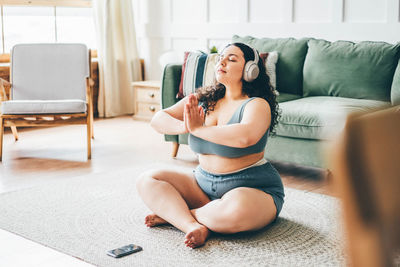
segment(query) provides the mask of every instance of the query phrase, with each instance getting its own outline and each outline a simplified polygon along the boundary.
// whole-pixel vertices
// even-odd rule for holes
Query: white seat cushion
[[[14,100],[6,101],[1,103],[1,113],[4,114],[53,114],[76,113],[82,113],[86,112],[86,102],[82,100],[71,99],[73,100]]]

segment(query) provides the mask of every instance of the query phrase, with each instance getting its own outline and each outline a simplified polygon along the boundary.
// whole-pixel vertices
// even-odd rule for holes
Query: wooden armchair
[[[20,44],[13,47],[11,54],[10,71],[10,83],[3,80],[0,83],[0,98],[1,102],[0,123],[0,162],[2,158],[2,154],[4,127],[10,126],[16,140],[18,139],[16,127],[21,126],[48,126],[72,124],[85,124],[87,128],[87,158],[91,159],[91,138],[93,138],[93,117],[92,88],[93,82],[90,77],[91,53],[84,44]]]
[[[0,102],[7,101],[10,97],[10,95],[11,83],[1,78],[0,79]],[[16,126],[10,126],[16,142],[18,139],[18,135],[17,131]],[[1,159],[1,154],[0,156],[0,161]],[[1,147],[0,150],[1,152]],[[1,128],[0,130],[1,132]]]

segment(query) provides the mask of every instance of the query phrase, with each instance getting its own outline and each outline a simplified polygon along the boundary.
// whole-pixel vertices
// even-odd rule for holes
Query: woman
[[[202,88],[194,95],[189,95],[174,105],[157,113],[151,123],[152,127],[162,134],[174,134],[189,133],[189,146],[199,155],[199,165],[191,174],[167,170],[150,171],[142,175],[137,184],[138,191],[144,202],[154,213],[145,217],[145,224],[150,227],[162,224],[169,223],[186,233],[184,242],[189,247],[194,248],[204,244],[211,231],[222,233],[234,233],[261,229],[275,220],[282,208],[284,193],[281,178],[272,165],[264,159],[264,150],[268,136],[273,130],[277,122],[278,106],[263,65],[256,50],[242,43],[232,43],[224,49],[216,66],[216,84],[207,88]]]

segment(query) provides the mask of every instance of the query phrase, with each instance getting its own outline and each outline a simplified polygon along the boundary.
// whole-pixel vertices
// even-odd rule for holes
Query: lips
[[[226,73],[226,71],[222,70],[224,69],[218,68],[217,71],[219,73]]]

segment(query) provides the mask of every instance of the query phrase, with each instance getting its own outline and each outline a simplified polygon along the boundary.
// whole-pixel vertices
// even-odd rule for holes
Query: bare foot
[[[145,217],[145,223],[147,227],[152,227],[165,224],[167,224],[169,223],[157,215],[155,214],[150,214]]]
[[[184,243],[185,243],[187,247],[195,248],[204,245],[206,240],[208,237],[210,232],[206,226],[199,224],[197,225],[196,225],[186,234]]]

